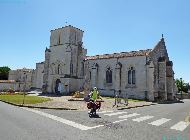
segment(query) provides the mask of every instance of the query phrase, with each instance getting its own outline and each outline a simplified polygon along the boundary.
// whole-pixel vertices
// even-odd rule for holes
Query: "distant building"
[[[45,49],[45,61],[36,64],[36,69],[31,72],[31,87],[42,88],[44,92],[51,93],[65,94],[86,88],[90,89],[95,86],[100,90],[101,94],[106,95],[113,96],[120,91],[124,94],[127,94],[129,98],[146,99],[153,101],[157,99],[166,100],[172,100],[176,92],[176,87],[174,79],[173,63],[170,61],[163,36],[156,46],[152,49],[149,49],[136,51],[90,56],[86,56],[87,52],[82,43],[83,31],[70,25],[62,28],[51,30],[50,43],[50,47]],[[18,75],[11,71],[9,79],[15,80]]]
[[[11,91],[13,91],[18,89],[18,85],[15,80],[0,80],[0,92],[9,91],[13,90]]]
[[[33,69],[29,69],[23,68],[24,69],[10,70],[9,73],[9,79],[7,80],[0,80],[0,91],[14,90],[15,91],[22,91],[26,90],[24,91],[31,89],[32,85],[33,78],[34,72],[34,70]]]

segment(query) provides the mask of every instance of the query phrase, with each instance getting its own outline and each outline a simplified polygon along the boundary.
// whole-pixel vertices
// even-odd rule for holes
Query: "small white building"
[[[34,70],[32,69],[22,68],[24,69],[10,70],[9,72],[9,76],[7,82],[5,82],[4,85],[4,87],[8,87],[7,86],[5,86],[9,83],[10,86],[11,84],[11,87],[15,87],[10,89],[14,89],[16,91],[22,91],[26,90],[25,91],[29,90],[32,86],[33,77],[34,73]],[[6,83],[7,83],[6,85],[5,83]]]
[[[18,85],[15,80],[0,80],[0,92],[10,91],[14,91],[18,89]]]

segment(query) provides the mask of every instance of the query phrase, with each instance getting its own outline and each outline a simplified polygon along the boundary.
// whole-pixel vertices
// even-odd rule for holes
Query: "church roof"
[[[145,56],[149,55],[149,54],[152,50],[153,49],[149,49],[145,50],[134,51],[128,52],[123,52],[119,53],[107,54],[92,56],[88,56],[87,55],[86,60],[90,60],[103,59],[118,58],[130,57],[141,56]]]

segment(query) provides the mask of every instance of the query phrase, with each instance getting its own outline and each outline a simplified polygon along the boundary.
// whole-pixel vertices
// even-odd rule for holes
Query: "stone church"
[[[44,92],[49,93],[68,94],[75,91],[91,90],[90,89],[96,86],[102,95],[113,96],[120,93],[125,94],[130,98],[145,99],[152,101],[159,99],[166,100],[171,100],[175,97],[176,91],[176,87],[174,77],[173,64],[170,60],[168,54],[163,36],[153,49],[142,50],[136,51],[107,54],[92,56],[87,56],[87,50],[84,48],[82,40],[84,31],[70,25],[53,30],[51,30],[50,43],[50,47],[45,49],[45,61],[36,64],[36,68],[33,72],[32,77],[31,86],[37,88],[42,88]]]

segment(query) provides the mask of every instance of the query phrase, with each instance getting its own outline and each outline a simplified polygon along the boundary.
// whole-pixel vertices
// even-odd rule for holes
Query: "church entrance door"
[[[55,92],[56,94],[60,94],[60,90],[59,89],[60,87],[59,86],[61,82],[60,79],[57,79],[56,81],[55,88]]]

